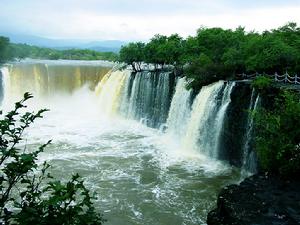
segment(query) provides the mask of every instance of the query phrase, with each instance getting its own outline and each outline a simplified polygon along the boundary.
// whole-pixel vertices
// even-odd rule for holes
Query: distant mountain
[[[121,46],[126,44],[126,42],[117,40],[105,40],[101,41],[93,41],[86,44],[81,45],[81,48],[91,49],[92,50],[104,52],[110,51],[114,52],[118,52],[120,50]]]
[[[96,41],[76,39],[53,39],[35,36],[29,35],[0,33],[0,36],[5,36],[9,37],[11,42],[14,43],[20,43],[38,46],[41,47],[60,49],[64,50],[74,48],[85,49],[89,49],[97,51],[106,52],[112,51],[113,52],[118,52],[120,49],[122,45],[126,44],[126,42],[118,40],[106,40]]]

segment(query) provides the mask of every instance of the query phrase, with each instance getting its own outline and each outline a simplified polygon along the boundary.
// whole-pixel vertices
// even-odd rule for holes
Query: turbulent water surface
[[[194,106],[188,103],[191,93],[184,89],[184,80],[178,79],[172,102],[168,103],[169,110],[165,110],[166,100],[147,100],[150,95],[159,96],[158,90],[154,90],[154,85],[160,85],[164,90],[169,91],[169,87],[165,86],[160,82],[167,82],[168,76],[158,79],[156,83],[141,83],[142,77],[132,78],[128,72],[109,72],[109,75],[99,75],[103,69],[103,65],[87,69],[84,63],[55,64],[51,70],[49,61],[41,64],[17,64],[1,70],[4,75],[4,100],[1,106],[7,110],[24,85],[39,96],[30,101],[30,109],[50,108],[50,112],[45,113],[45,117],[34,124],[26,134],[26,142],[30,149],[52,138],[53,142],[42,155],[40,161],[47,160],[52,166],[51,170],[56,177],[63,180],[69,179],[72,174],[77,172],[83,177],[88,187],[97,193],[98,199],[96,203],[97,208],[102,211],[107,220],[106,224],[117,225],[131,225],[135,224],[158,225],[205,224],[206,216],[209,210],[214,207],[217,193],[225,185],[239,180],[240,172],[216,160],[210,158],[208,154],[204,154],[208,149],[196,149],[195,135],[191,129],[192,125],[188,118],[194,117],[201,123],[195,112],[198,103],[204,118],[209,117],[208,112],[201,100],[196,98]],[[151,88],[144,97],[144,101],[154,101],[154,105],[159,104],[157,115],[164,112],[168,115],[162,115],[168,127],[164,132],[160,129],[149,128],[141,122],[147,106],[137,106],[143,103],[138,101],[133,102],[133,98],[140,98],[136,91],[141,92],[141,88]],[[215,101],[219,92],[230,89],[222,83],[218,83],[213,87],[209,87],[200,94],[207,97],[206,101]],[[218,104],[220,109],[224,111],[224,105],[229,101],[222,102],[222,96]],[[50,92],[58,87],[61,94]],[[59,82],[60,76],[64,76],[65,83]],[[200,134],[200,147],[206,148],[201,139]],[[54,82],[49,82],[54,76],[59,78]],[[18,77],[22,77],[23,84],[17,82]],[[131,86],[139,86],[140,89],[133,90]],[[142,107],[141,111],[133,107]],[[202,130],[204,124],[198,124]],[[34,80],[31,72],[35,71]],[[42,81],[47,76],[48,82]],[[95,85],[96,79],[99,83]]]

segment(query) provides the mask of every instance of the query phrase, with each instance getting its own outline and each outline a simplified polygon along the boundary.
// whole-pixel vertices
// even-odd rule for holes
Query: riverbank
[[[282,181],[277,177],[269,176],[266,174],[261,174],[252,176],[246,179],[238,185],[231,185],[223,188],[218,197],[217,204],[217,208],[213,210],[208,214],[207,221],[208,225],[270,225],[295,225],[300,224],[300,181]]]

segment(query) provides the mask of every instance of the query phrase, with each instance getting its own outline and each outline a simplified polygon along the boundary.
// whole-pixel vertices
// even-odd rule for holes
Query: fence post
[[[277,76],[278,76],[277,72],[276,71],[274,76],[275,82],[279,81],[278,80]]]
[[[287,78],[288,74],[286,72],[285,75],[285,80],[284,78],[285,83],[288,83],[288,76]]]
[[[297,80],[298,78],[296,73],[295,75],[295,79],[294,80],[295,84],[297,84]]]

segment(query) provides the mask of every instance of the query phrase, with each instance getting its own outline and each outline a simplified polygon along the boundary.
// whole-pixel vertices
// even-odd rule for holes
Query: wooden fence
[[[260,73],[249,74],[249,75],[242,73],[244,74],[238,74],[238,77],[245,79],[253,79],[259,76],[264,76],[269,77],[273,79],[275,80],[273,81],[279,82],[291,84],[300,85],[300,78],[297,74],[293,76],[291,76],[287,73],[286,73],[282,75],[277,74],[279,73],[275,73],[274,75],[258,74]]]

